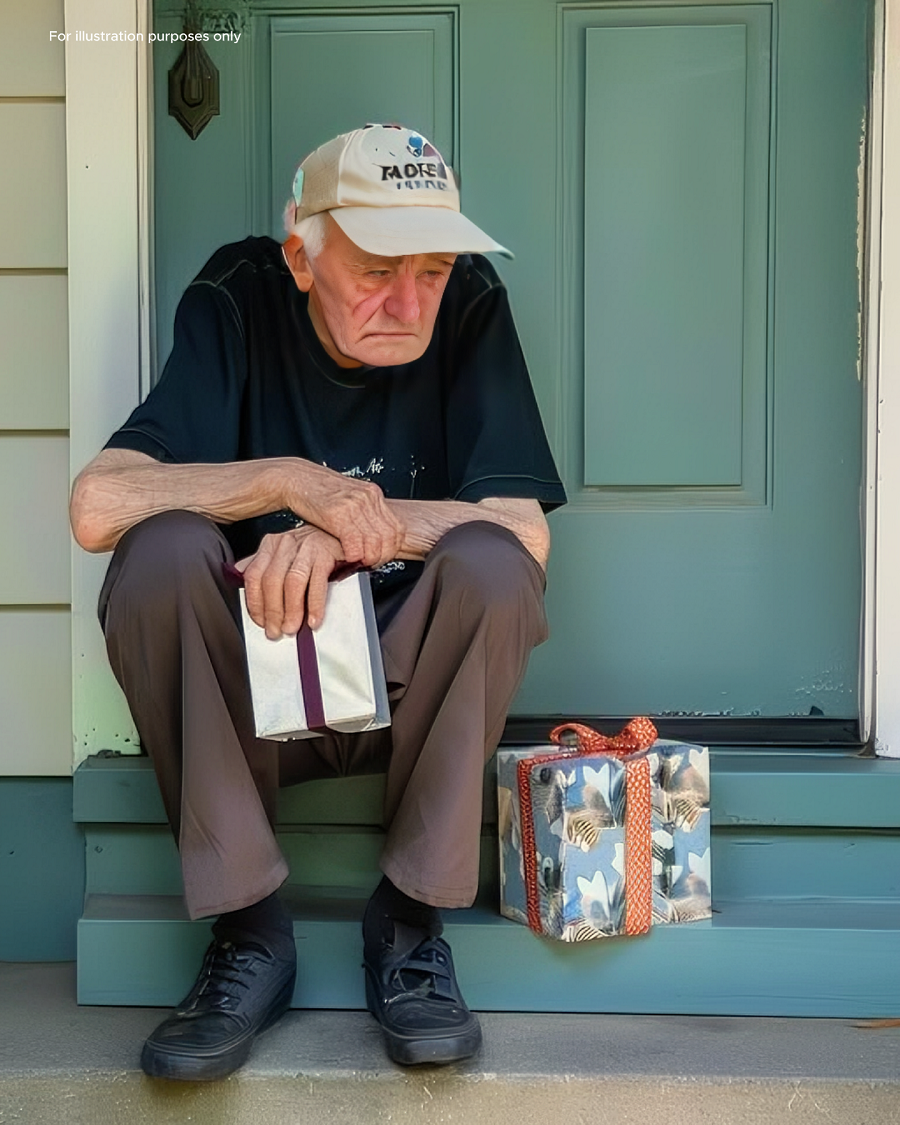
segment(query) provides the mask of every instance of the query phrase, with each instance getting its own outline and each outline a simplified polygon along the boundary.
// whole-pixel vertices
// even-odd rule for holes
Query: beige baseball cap
[[[311,215],[327,210],[353,243],[370,253],[391,256],[436,252],[457,253],[497,252],[512,258],[513,254],[460,214],[460,197],[453,170],[446,164],[437,149],[420,133],[399,125],[370,125],[342,135],[321,146],[304,159],[296,173],[286,217],[289,231]]]

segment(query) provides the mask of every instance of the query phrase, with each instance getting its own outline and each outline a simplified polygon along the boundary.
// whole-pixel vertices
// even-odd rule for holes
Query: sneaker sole
[[[395,1063],[405,1066],[432,1065],[445,1065],[466,1060],[477,1053],[482,1043],[482,1032],[475,1016],[470,1025],[461,1031],[451,1035],[430,1037],[426,1036],[405,1036],[386,1027],[377,1014],[378,1003],[367,971],[366,978],[366,996],[368,1009],[381,1027],[389,1056]]]
[[[141,1069],[148,1077],[180,1081],[213,1081],[227,1077],[247,1061],[255,1036],[251,1035],[227,1051],[211,1057],[186,1056],[158,1050],[145,1043],[141,1057]]]
[[[213,1081],[227,1077],[247,1061],[256,1038],[275,1024],[289,1009],[294,989],[294,981],[290,980],[277,996],[271,1013],[259,1028],[223,1051],[186,1055],[152,1046],[149,1041],[144,1044],[141,1057],[141,1069],[148,1077],[182,1081]]]

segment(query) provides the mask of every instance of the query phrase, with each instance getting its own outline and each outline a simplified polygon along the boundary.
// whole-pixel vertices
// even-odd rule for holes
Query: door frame
[[[152,253],[152,113],[150,49],[151,0],[65,0],[65,28],[92,31],[123,30],[143,38],[93,51],[71,42],[66,45],[66,93],[70,380],[70,466],[72,479],[148,390],[151,366]],[[873,75],[870,108],[860,167],[861,378],[865,381],[865,486],[863,494],[864,603],[861,608],[860,715],[864,740],[871,738],[878,754],[900,758],[900,583],[891,579],[900,572],[900,318],[883,315],[884,310],[900,307],[900,0],[875,0]],[[125,702],[110,672],[94,611],[108,556],[89,556],[72,544],[72,628],[74,765],[102,749],[134,750],[136,735]],[[99,254],[97,232],[104,232]]]
[[[900,573],[900,319],[895,314],[900,305],[900,0],[876,0],[876,9],[870,127],[868,287],[863,338],[867,344],[867,422],[865,566],[866,588],[862,657],[863,683],[875,748],[878,754],[900,759],[900,585],[894,577]]]

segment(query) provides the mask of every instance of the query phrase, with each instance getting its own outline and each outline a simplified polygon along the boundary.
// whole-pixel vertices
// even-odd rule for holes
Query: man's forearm
[[[549,531],[539,503],[535,500],[490,498],[474,504],[462,501],[450,501],[387,500],[388,506],[399,518],[404,528],[404,534],[400,557],[411,559],[423,559],[443,535],[455,527],[467,522],[484,521],[497,523],[512,532],[542,567],[546,568],[550,542]]]
[[[73,490],[70,512],[73,530],[80,545],[87,550],[97,552],[113,549],[121,536],[132,526],[151,516],[170,510],[191,510],[224,524],[278,510],[282,506],[280,460],[250,461],[213,465],[201,464],[177,465],[160,463],[149,457],[129,451],[107,450],[91,463],[76,480]]]
[[[286,457],[217,464],[163,464],[137,451],[112,449],[103,451],[79,476],[73,488],[69,513],[75,538],[84,549],[95,552],[111,550],[130,527],[152,516],[169,510],[188,510],[225,524],[287,508],[299,517],[339,539],[347,561],[374,567],[399,556],[402,530],[377,484],[355,479],[300,458]]]

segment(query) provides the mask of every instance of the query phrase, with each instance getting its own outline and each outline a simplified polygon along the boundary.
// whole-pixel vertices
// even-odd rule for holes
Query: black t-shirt
[[[480,500],[489,496],[535,498],[549,511],[567,499],[549,451],[503,285],[490,264],[481,256],[460,256],[451,271],[429,347],[420,359],[407,365],[343,369],[328,356],[316,335],[307,313],[307,296],[298,290],[277,242],[269,238],[250,238],[217,251],[186,291],[176,312],[173,349],[158,383],[106,446],[133,449],[169,463],[217,463],[294,455],[376,483],[389,498]],[[292,513],[280,511],[223,527],[239,559],[255,551],[263,534],[296,526]],[[375,581],[384,592],[417,576],[421,563],[389,563]]]

